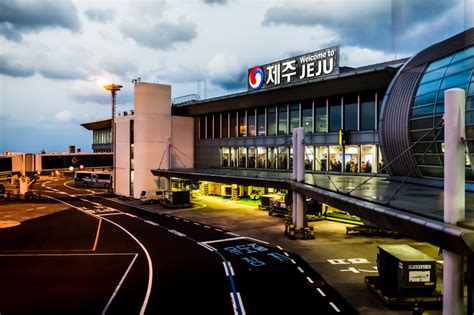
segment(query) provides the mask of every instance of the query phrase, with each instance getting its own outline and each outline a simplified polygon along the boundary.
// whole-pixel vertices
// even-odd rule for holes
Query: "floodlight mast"
[[[116,106],[116,95],[117,91],[120,91],[123,86],[122,85],[118,85],[111,83],[113,84],[103,85],[104,89],[105,89],[111,92],[112,99],[112,106],[111,129],[111,138],[112,144],[111,148],[113,156],[113,162],[112,175],[113,179],[112,184],[112,193],[114,193],[115,195],[116,189],[116,170],[115,172],[116,166],[116,149],[115,144],[116,146],[115,136],[116,132],[115,131],[115,122],[114,122]]]

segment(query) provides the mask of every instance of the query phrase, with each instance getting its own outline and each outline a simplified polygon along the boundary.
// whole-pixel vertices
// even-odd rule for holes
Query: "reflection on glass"
[[[257,168],[264,168],[266,167],[265,163],[266,157],[266,148],[264,147],[258,147],[257,150],[258,159],[257,162]]]
[[[225,147],[221,148],[221,166],[226,167],[230,166],[229,165],[229,148]]]
[[[375,173],[376,171],[376,163],[375,165],[376,157],[376,146],[374,145],[362,145],[361,148],[361,168],[360,172],[365,173]]]
[[[319,133],[323,133],[327,132],[327,119],[326,104],[326,100],[324,99],[319,99],[315,101],[315,117],[316,115],[315,122],[315,132]]]
[[[239,167],[247,167],[247,148],[245,147],[240,147],[239,150]]]
[[[375,93],[371,92],[372,93],[366,93],[361,95],[360,102],[360,112],[361,110],[360,117],[361,120],[360,125],[360,130],[375,130]]]
[[[289,151],[287,147],[278,147],[278,161],[277,165],[278,169],[288,169],[288,151]]]
[[[277,152],[277,148],[275,147],[268,147],[267,150],[267,168],[271,169],[275,169],[276,168]]]
[[[237,167],[238,165],[238,148],[234,147],[232,148],[230,148],[230,167]]]
[[[260,136],[265,136],[265,108],[263,107],[261,107],[257,109],[257,135]]]
[[[353,173],[358,173],[359,171],[359,150],[358,146],[345,146],[345,167],[344,172]],[[361,162],[361,168],[364,167],[365,169],[365,162],[363,165]]]
[[[290,128],[289,133],[291,134],[293,130],[294,129],[300,127],[299,107],[299,104],[291,104],[290,107]]]
[[[329,131],[332,132],[338,132],[341,127],[341,98],[339,97],[331,97],[329,100]]]
[[[247,111],[248,119],[248,136],[256,136],[256,120],[255,109],[250,109]]]
[[[285,135],[288,133],[288,129],[287,106],[285,105],[282,105],[278,106],[278,135]]]
[[[314,150],[312,146],[305,146],[305,170],[313,170],[314,160]]]
[[[238,111],[238,119],[239,123],[238,136],[240,137],[244,137],[247,135],[246,131],[246,111],[244,110],[240,110],[242,111]]]
[[[330,146],[329,149],[329,157],[330,161],[329,168],[330,171],[334,171],[341,172],[342,170],[343,157],[342,152],[342,146]]]
[[[267,108],[267,135],[272,136],[277,134],[276,113],[276,108],[275,106],[271,106]]]
[[[250,168],[255,168],[255,159],[256,151],[255,147],[249,147],[248,150],[248,156],[247,167]]]
[[[357,95],[346,95],[348,96],[344,96],[344,129],[348,131],[352,131],[357,130],[357,117],[358,104]]]
[[[313,133],[313,120],[312,103],[311,101],[307,101],[302,104],[302,126],[303,124],[305,134]]]
[[[320,146],[315,148],[316,150],[316,157],[315,170],[320,171],[328,171],[328,147],[326,146]]]

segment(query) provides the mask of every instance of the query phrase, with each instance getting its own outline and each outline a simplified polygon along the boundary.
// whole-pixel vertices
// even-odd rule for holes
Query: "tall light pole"
[[[112,188],[112,192],[115,193],[116,191],[116,149],[115,144],[116,146],[115,136],[116,132],[115,131],[115,125],[114,120],[115,116],[116,100],[116,93],[124,86],[120,85],[113,84],[109,84],[103,86],[106,90],[111,91],[112,99],[112,107],[111,128],[112,152],[113,156],[113,170],[112,175],[113,179]]]

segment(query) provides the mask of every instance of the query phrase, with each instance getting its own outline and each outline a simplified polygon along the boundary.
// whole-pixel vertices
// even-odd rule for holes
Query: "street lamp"
[[[112,107],[111,128],[111,133],[113,161],[113,172],[112,176],[113,178],[112,189],[112,193],[115,193],[116,189],[116,174],[115,170],[116,164],[116,157],[115,150],[116,152],[115,143],[116,143],[115,138],[115,133],[116,135],[115,129],[114,116],[115,118],[116,96],[116,92],[121,90],[122,86],[123,85],[109,84],[107,85],[103,85],[103,86],[106,90],[111,91],[112,99]]]

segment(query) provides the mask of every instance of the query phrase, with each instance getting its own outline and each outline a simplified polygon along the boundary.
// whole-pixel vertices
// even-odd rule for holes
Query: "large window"
[[[206,127],[207,133],[207,139],[212,139],[213,137],[213,115],[209,114],[211,115],[207,115],[206,123],[207,129]]]
[[[248,123],[248,136],[256,136],[256,120],[255,109],[249,109],[248,111],[247,109]]]
[[[360,130],[375,130],[375,92],[368,92],[366,93],[362,93],[360,97]]]
[[[351,95],[344,96],[344,129],[348,131],[356,131],[358,128],[357,124],[358,120],[358,96],[355,94]]]
[[[361,172],[370,173],[376,173],[377,169],[376,156],[377,149],[375,145],[362,145],[361,148],[361,163],[362,167]],[[365,168],[364,166],[363,168],[364,164],[365,162]]]
[[[331,132],[335,132],[339,131],[340,128],[341,130],[341,97],[337,96],[329,98],[329,131]]]
[[[274,106],[271,106],[267,107],[267,135],[272,136],[277,134],[276,112],[276,107]]]
[[[330,146],[329,149],[329,155],[330,161],[329,170],[332,171],[340,172],[342,171],[343,157],[342,150],[342,146]]]
[[[327,132],[327,117],[326,104],[326,100],[325,98],[323,99],[319,99],[315,100],[314,104],[315,108],[315,132],[318,133],[323,133]]]
[[[200,116],[199,119],[199,138],[201,139],[205,139],[206,137],[206,116]]]
[[[232,138],[237,137],[237,111],[236,113],[235,111],[230,113],[230,137]]]
[[[279,106],[278,107],[278,135],[284,135],[288,134],[288,116],[287,105],[281,105]]]
[[[306,101],[302,103],[302,126],[303,124],[305,134],[312,133],[313,133],[313,110],[312,101]]]
[[[229,148],[225,147],[221,148],[221,166],[226,167],[230,166],[229,165],[229,157],[230,153]]]
[[[305,146],[305,160],[304,158],[305,164],[305,170],[313,170],[314,168],[314,147],[310,146]]]
[[[243,137],[247,136],[246,123],[246,112],[245,110],[241,110],[239,111],[238,112],[238,135],[239,137]]]
[[[232,148],[230,148],[230,167],[237,167],[238,165],[238,148],[234,147]]]
[[[226,112],[222,114],[222,130],[221,132],[222,138],[228,138],[229,136],[229,114],[230,113]]]
[[[250,168],[255,168],[256,166],[256,148],[254,147],[250,147],[248,148],[248,152],[247,167]]]
[[[359,171],[359,147],[357,146],[345,146],[345,167],[344,171],[350,173],[358,173]],[[365,161],[363,165],[362,163],[362,167],[365,171]]]
[[[271,169],[275,169],[276,168],[277,152],[277,148],[275,147],[268,147],[267,150],[267,168]]]
[[[293,130],[294,129],[300,127],[300,119],[299,104],[293,104],[289,106],[290,110],[290,128],[289,133],[291,134]]]
[[[245,147],[240,147],[239,150],[239,167],[247,167],[247,148]]]
[[[266,166],[265,161],[266,163],[266,148],[264,147],[258,147],[257,150],[258,159],[257,164],[257,168],[265,168]]]
[[[257,109],[257,135],[260,136],[265,136],[265,108],[263,107],[261,107]]]
[[[288,160],[289,148],[285,147],[278,147],[278,160],[277,165],[278,169],[288,169]]]
[[[214,121],[213,120],[214,129],[214,133],[213,137],[215,138],[219,138],[221,137],[220,133],[221,129],[220,122],[220,114],[215,114],[213,115]]]
[[[320,171],[329,171],[328,158],[328,147],[326,146],[318,146],[320,147],[315,147],[315,153],[316,157],[315,162],[315,170]]]

